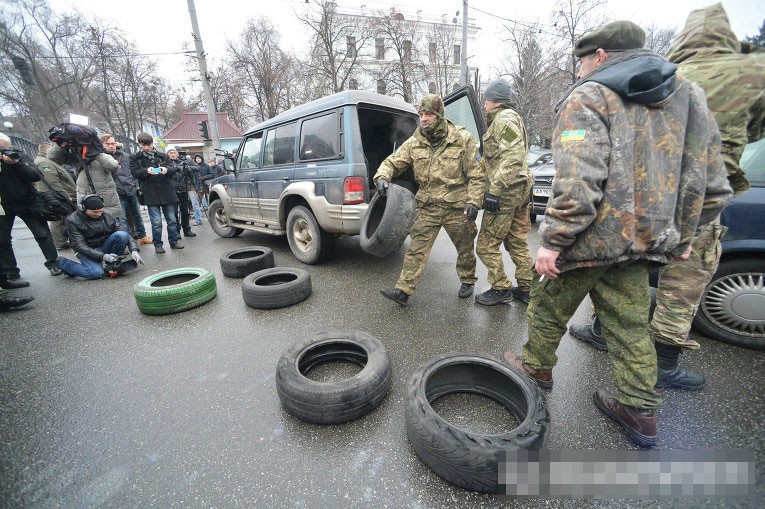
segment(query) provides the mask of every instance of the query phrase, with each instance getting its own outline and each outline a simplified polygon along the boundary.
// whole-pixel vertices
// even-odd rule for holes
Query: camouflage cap
[[[417,112],[423,112],[433,113],[439,116],[443,116],[444,112],[444,104],[442,99],[439,95],[433,94],[429,94],[422,98]]]
[[[578,58],[594,53],[599,47],[607,51],[619,51],[642,48],[645,42],[645,33],[641,27],[630,21],[622,20],[606,24],[601,28],[582,37],[575,43],[573,51],[574,55]]]

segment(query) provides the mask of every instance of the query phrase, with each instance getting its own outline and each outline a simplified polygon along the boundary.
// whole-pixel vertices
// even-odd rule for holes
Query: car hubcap
[[[222,229],[228,229],[229,227],[228,221],[226,216],[225,209],[221,208],[216,210],[214,216],[216,222],[218,226]]]
[[[727,276],[720,279],[711,285],[707,291],[702,301],[702,306],[705,313],[715,325],[732,333],[750,337],[765,337],[765,280],[765,275],[761,273],[741,273]]]
[[[296,245],[301,251],[306,252],[311,251],[312,240],[312,236],[309,223],[304,219],[300,218],[295,221],[293,225],[293,236]]]

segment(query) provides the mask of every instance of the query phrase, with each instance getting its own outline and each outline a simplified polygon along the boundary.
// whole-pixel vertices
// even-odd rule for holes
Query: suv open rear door
[[[479,103],[478,98],[475,91],[471,85],[466,85],[449,95],[443,98],[445,106],[445,116],[455,124],[465,127],[471,134],[481,151],[481,139],[486,130],[486,126],[483,114],[483,109]]]

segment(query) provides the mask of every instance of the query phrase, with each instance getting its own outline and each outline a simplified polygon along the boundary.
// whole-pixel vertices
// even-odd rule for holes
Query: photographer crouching
[[[190,202],[188,194],[188,190],[195,190],[195,181],[192,170],[186,159],[186,154],[181,155],[174,145],[167,145],[166,152],[172,165],[176,168],[176,172],[170,178],[173,188],[178,198],[178,203],[176,207],[176,217],[177,223],[181,226],[184,237],[194,237],[197,235],[192,232],[190,224],[190,215],[189,210]]]
[[[127,245],[130,250],[132,259],[135,264],[143,263],[138,251],[137,243],[123,227],[119,220],[110,213],[104,210],[104,202],[100,195],[93,194],[83,197],[77,210],[65,218],[68,236],[80,264],[67,258],[61,258],[60,265],[64,273],[70,276],[92,280],[99,279],[107,273],[112,277],[118,275],[121,257]],[[103,263],[107,264],[106,272]]]

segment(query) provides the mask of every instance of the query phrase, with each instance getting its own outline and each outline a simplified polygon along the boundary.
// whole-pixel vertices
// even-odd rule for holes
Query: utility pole
[[[221,149],[216,113],[209,82],[206,60],[196,14],[194,0],[187,0],[189,12],[191,20],[196,53],[202,78],[202,84],[208,118],[209,128],[209,133],[212,139],[212,145],[213,151],[209,151],[210,142],[204,141],[205,151],[205,159],[211,159],[214,155],[214,149]]]
[[[467,64],[467,60],[468,18],[468,0],[463,0],[463,15],[462,38],[461,65],[461,72],[460,79],[461,85],[467,85],[469,82]]]

